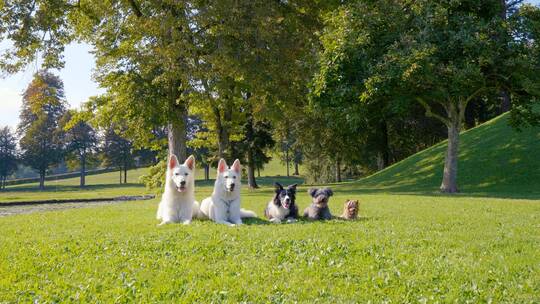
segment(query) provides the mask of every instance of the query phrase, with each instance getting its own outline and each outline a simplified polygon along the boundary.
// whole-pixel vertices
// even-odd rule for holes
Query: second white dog
[[[242,224],[242,218],[257,217],[254,212],[246,210],[240,208],[241,168],[240,161],[237,159],[229,169],[224,159],[220,159],[217,172],[217,176],[212,196],[207,198],[202,201],[200,211],[200,217],[210,219],[217,223],[233,226]]]

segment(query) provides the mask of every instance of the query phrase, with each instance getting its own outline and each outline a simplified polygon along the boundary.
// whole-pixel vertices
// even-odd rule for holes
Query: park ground
[[[171,225],[159,227],[154,215],[160,198],[93,207],[0,217],[0,303],[41,302],[153,302],[350,303],[354,302],[419,303],[540,303],[540,157],[540,129],[529,129],[517,134],[506,126],[505,116],[463,133],[460,168],[461,194],[450,196],[438,194],[436,190],[440,180],[444,143],[435,146],[365,179],[329,185],[336,192],[330,203],[333,214],[338,215],[346,198],[360,199],[360,219],[356,221],[301,222],[293,224],[273,225],[262,219],[263,209],[272,195],[271,183],[276,180],[286,184],[302,181],[301,177],[283,177],[285,171],[277,160],[272,162],[259,181],[262,187],[256,190],[242,189],[242,206],[258,212],[259,218],[245,221],[246,225],[230,228],[204,221],[195,221],[191,226]],[[112,173],[88,177],[89,188],[83,191],[77,188],[77,179],[52,182],[44,192],[34,191],[35,185],[17,185],[0,194],[2,202],[38,199],[149,194],[137,179],[146,169],[130,171],[128,185],[116,185],[117,175]],[[199,201],[212,192],[212,182],[199,181],[196,196]],[[309,204],[308,185],[301,185],[297,199],[301,209]]]

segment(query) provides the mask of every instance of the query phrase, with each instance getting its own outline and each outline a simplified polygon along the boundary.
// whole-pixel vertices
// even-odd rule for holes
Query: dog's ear
[[[282,192],[280,191],[283,190],[283,186],[280,183],[276,182],[274,184],[276,193]]]
[[[177,155],[171,154],[169,159],[168,168],[171,169],[175,168],[179,162],[176,156]]]
[[[227,166],[226,162],[223,158],[219,160],[217,171],[218,171],[218,174],[221,173],[225,172],[227,170]]]
[[[324,188],[325,193],[326,193],[329,197],[333,195],[333,191],[329,188]]]
[[[195,157],[192,155],[191,155],[185,160],[184,165],[186,166],[191,170],[193,170],[195,166]]]
[[[233,170],[239,173],[240,173],[241,167],[241,165],[239,159],[236,159],[233,164],[231,168]]]
[[[315,188],[311,188],[308,190],[308,194],[312,197],[314,197],[317,192],[317,189]]]
[[[290,190],[294,192],[296,192],[297,184],[291,184],[293,185],[289,185],[288,188]]]

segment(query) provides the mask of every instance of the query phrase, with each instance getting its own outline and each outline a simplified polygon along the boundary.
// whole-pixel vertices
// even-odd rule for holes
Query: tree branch
[[[478,89],[474,92],[468,97],[465,99],[464,104],[465,106],[474,98],[482,91],[486,88],[484,87],[482,87]]]
[[[433,112],[431,106],[421,98],[420,97],[416,97],[416,100],[425,108],[426,112],[426,116],[438,119],[439,120],[445,124],[447,126],[451,125],[449,120],[446,118],[440,115]]]
[[[138,5],[135,1],[136,0],[128,0],[128,1],[134,12],[137,17],[142,17],[143,15]]]

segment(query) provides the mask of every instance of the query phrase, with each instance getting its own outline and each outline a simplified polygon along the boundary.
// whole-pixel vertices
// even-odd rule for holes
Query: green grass
[[[252,220],[242,227],[230,228],[208,222],[195,221],[191,226],[173,225],[158,227],[154,217],[158,201],[132,202],[102,207],[13,216],[0,219],[0,302],[186,302],[302,302],[309,303],[368,302],[453,302],[534,303],[540,301],[540,206],[537,201],[484,198],[466,198],[363,194],[334,187],[337,194],[331,202],[333,213],[338,213],[344,200],[350,197],[360,197],[362,219],[355,222],[332,221],[324,223],[301,222],[296,224],[270,225],[261,220]],[[270,189],[248,192],[244,190],[243,205],[260,213],[270,195]],[[309,203],[307,195],[302,188],[298,199],[302,208]],[[198,192],[199,199],[210,192],[210,186]]]
[[[260,218],[246,221],[245,226],[229,228],[206,221],[195,221],[189,226],[178,225],[156,226],[155,214],[159,200],[128,202],[114,205],[28,214],[0,218],[0,303],[49,302],[185,303],[236,302],[259,303],[366,303],[540,303],[540,201],[536,200],[538,191],[538,136],[537,130],[514,134],[503,124],[503,117],[464,134],[462,138],[461,194],[454,196],[438,195],[435,191],[440,181],[438,177],[444,142],[379,173],[358,182],[331,185],[335,193],[330,204],[334,214],[339,214],[345,199],[356,198],[361,201],[359,221],[300,222],[293,224],[272,225]],[[265,176],[259,180],[263,187],[256,190],[242,189],[242,206],[261,214],[272,194],[271,182],[277,180],[288,183],[301,179]],[[199,181],[196,195],[199,200],[212,193],[212,183]],[[297,198],[301,209],[309,204],[306,186],[301,186]],[[279,171],[279,164],[269,174]]]
[[[148,168],[141,168],[128,171],[128,175],[127,184],[119,184],[119,172],[112,172],[88,176],[86,178],[86,186],[83,190],[79,186],[79,177],[46,182],[46,188],[42,191],[38,189],[38,184],[34,183],[17,185],[7,187],[5,191],[0,192],[0,202],[9,202],[54,199],[80,199],[93,198],[114,197],[126,195],[139,195],[148,194],[149,192],[139,181],[140,176],[147,173]]]
[[[458,182],[460,191],[466,195],[503,197],[512,198],[540,198],[540,128],[531,128],[518,132],[507,125],[508,115],[503,115],[475,128],[462,133],[460,137],[460,148],[458,170]],[[432,194],[437,191],[442,179],[444,156],[446,149],[446,141],[410,157],[361,181],[359,185],[366,191],[401,193],[417,193]]]

